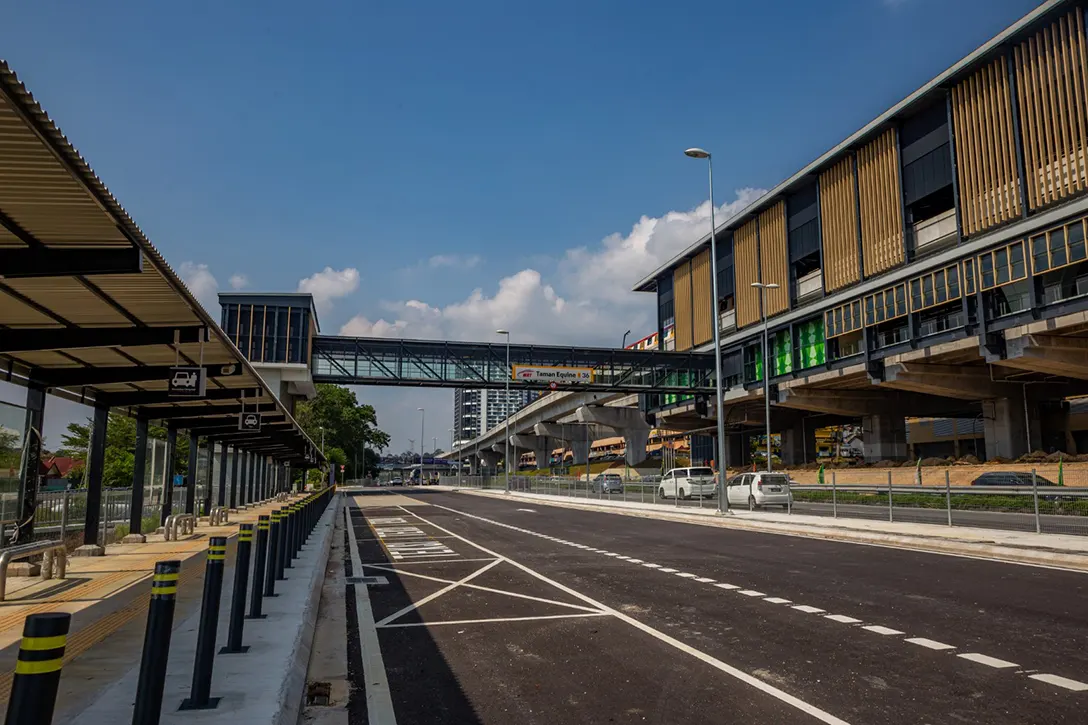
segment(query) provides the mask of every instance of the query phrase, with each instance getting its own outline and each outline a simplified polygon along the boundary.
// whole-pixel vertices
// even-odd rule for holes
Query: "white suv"
[[[789,477],[784,473],[755,472],[736,475],[727,481],[727,500],[730,506],[746,507],[752,510],[766,506],[780,505],[785,509],[789,508],[792,502]]]
[[[711,498],[716,496],[716,479],[713,470],[708,467],[696,467],[692,468],[678,468],[670,470],[659,483],[658,498],[674,498],[689,499],[693,496]]]

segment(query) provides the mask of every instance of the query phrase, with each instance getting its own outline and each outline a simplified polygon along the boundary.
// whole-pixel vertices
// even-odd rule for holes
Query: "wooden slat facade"
[[[735,292],[736,314],[736,322],[738,329],[760,321],[759,296],[758,290],[749,286],[754,282],[759,282],[759,258],[758,219],[752,219],[734,232],[734,253],[736,288]]]
[[[860,266],[858,258],[857,231],[857,207],[853,158],[849,155],[819,175],[820,205],[823,253],[823,272],[826,291],[831,292],[860,281]]]
[[[693,308],[692,315],[693,345],[698,346],[711,341],[713,337],[713,331],[712,322],[714,315],[713,293],[712,288],[710,250],[706,249],[692,260],[691,267],[692,302]]]
[[[785,201],[780,201],[759,215],[760,265],[762,282],[769,284],[773,283],[778,285],[777,289],[766,291],[766,315],[770,317],[789,310],[789,254],[787,241],[786,210]]]
[[[858,183],[861,217],[862,251],[865,277],[882,273],[905,263],[905,254],[899,169],[899,158],[895,129],[890,129],[858,151]]]
[[[674,271],[674,280],[675,349],[679,351],[692,349],[693,345],[693,321],[691,271],[690,261],[684,260]]]
[[[1085,115],[1088,108],[1088,55],[1083,9],[1078,8],[1017,46],[1014,51],[1022,146],[1024,155],[1027,199],[1029,207],[1034,210],[1088,190],[1087,168],[1088,138]]]
[[[1019,217],[1022,211],[1015,151],[1008,71],[1006,61],[1000,57],[986,65],[954,87],[952,93],[953,118],[963,233],[968,236]]]

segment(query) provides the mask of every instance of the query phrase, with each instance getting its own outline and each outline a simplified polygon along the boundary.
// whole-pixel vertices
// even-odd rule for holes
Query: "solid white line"
[[[786,599],[778,597],[768,597],[763,600],[773,604],[787,604],[791,603],[791,600]]]
[[[674,573],[679,571],[673,568],[662,568],[658,571],[665,573]]]
[[[742,590],[738,592],[739,594],[751,597],[764,597],[765,593],[753,590]]]
[[[726,583],[718,583],[713,585],[716,587],[727,590],[734,590],[742,588],[740,586],[734,585]]]
[[[610,616],[609,612],[592,612],[573,614],[532,616],[465,620],[441,621],[430,622],[391,624],[382,626],[381,628],[428,627],[439,625],[457,625],[502,622],[515,622],[593,617]]]
[[[934,650],[943,650],[954,649],[954,646],[926,638],[917,637],[919,638],[907,638],[904,641],[921,646]]]
[[[366,707],[369,725],[397,725],[386,671],[381,652],[376,625],[369,597],[368,586],[358,584],[354,589],[358,624],[360,633],[360,647],[365,675],[365,691]],[[361,576],[363,572],[356,538],[349,514],[350,506],[345,502],[344,510],[349,540],[349,550],[353,573]]]
[[[395,620],[401,616],[418,608],[424,604],[437,598],[468,582],[501,563],[501,559],[490,563],[464,577],[437,591],[410,604],[377,622],[377,626],[381,627]]]
[[[1010,668],[1018,668],[1018,664],[996,658],[981,654],[969,653],[959,654],[958,657],[985,665],[991,667],[999,669]]]
[[[703,583],[713,583],[715,580],[711,578],[706,577],[703,577],[695,579],[696,582]]]
[[[428,560],[408,561],[384,561],[362,564],[363,567],[382,566],[404,566],[416,564],[432,564],[493,561],[495,559],[487,558],[465,558],[463,559]]]
[[[834,614],[830,615],[826,615],[823,617],[837,622],[847,624],[851,624],[860,623],[862,620],[844,615],[839,615]]]
[[[1077,692],[1088,690],[1088,684],[1080,682],[1056,675],[1046,674],[1029,675],[1029,678]]]
[[[868,631],[883,635],[901,635],[905,632],[878,625],[871,625],[860,628]]]
[[[796,605],[791,608],[806,613],[822,613],[827,610],[807,605]]]
[[[545,576],[514,560],[505,557],[505,561],[532,576],[586,602],[606,612],[649,635],[707,664],[723,673],[749,685],[829,725],[850,725],[845,721],[712,656],[680,641],[592,598]],[[434,505],[436,507],[490,523],[488,519],[444,506]],[[465,542],[490,555],[501,556],[501,555],[463,537],[459,537]],[[413,515],[422,518],[413,512],[408,512]]]

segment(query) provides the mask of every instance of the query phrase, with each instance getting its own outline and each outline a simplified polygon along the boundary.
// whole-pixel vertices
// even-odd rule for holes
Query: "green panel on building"
[[[826,361],[823,319],[814,319],[796,326],[795,330],[798,337],[799,363],[802,369],[823,365]]]

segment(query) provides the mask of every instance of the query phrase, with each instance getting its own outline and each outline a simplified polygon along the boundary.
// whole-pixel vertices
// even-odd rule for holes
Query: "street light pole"
[[[622,349],[626,349],[626,341],[627,337],[631,332],[631,330],[629,330],[625,332],[623,336],[623,340],[621,346]]]
[[[420,455],[420,485],[423,486],[424,464],[424,452],[425,440],[424,435],[425,411],[422,407],[417,409],[421,414],[421,435],[420,442],[421,446]]]
[[[712,312],[715,367],[716,412],[718,443],[718,512],[727,514],[729,506],[725,488],[726,464],[726,447],[724,415],[723,383],[721,361],[721,318],[719,310],[718,261],[716,242],[716,229],[712,158],[711,153],[699,148],[690,148],[684,152],[688,157],[707,160],[708,166],[711,233],[710,237],[711,249],[712,294],[714,299]]]
[[[766,470],[770,473],[772,469],[771,460],[771,450],[772,452],[769,389],[769,381],[770,373],[768,319],[766,312],[766,291],[780,287],[775,283],[767,284],[756,282],[750,285],[760,290],[760,312],[763,324],[763,343],[762,347],[763,367],[763,390],[765,402]]]
[[[505,384],[505,412],[504,459],[504,468],[505,490],[508,495],[510,492],[510,480],[509,476],[510,460],[510,454],[509,450],[510,442],[510,432],[509,428],[510,422],[509,404],[510,396],[510,381],[512,377],[512,371],[510,368],[510,334],[509,330],[499,329],[495,333],[506,336],[506,366],[507,372]]]

